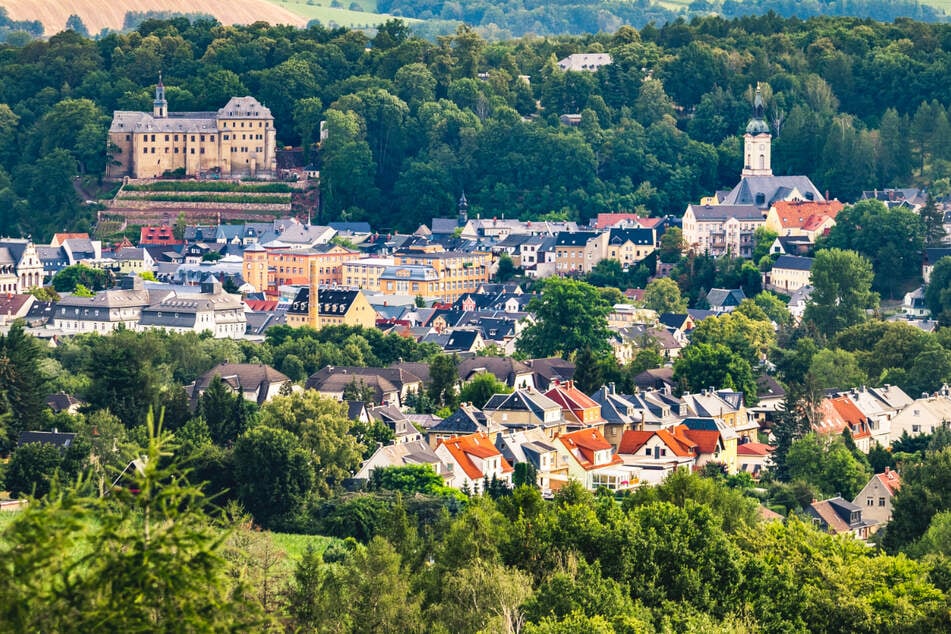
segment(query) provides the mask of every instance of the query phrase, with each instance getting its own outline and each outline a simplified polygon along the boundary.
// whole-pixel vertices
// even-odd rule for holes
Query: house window
[[[868,498],[867,496],[867,506],[871,507],[875,504],[874,503],[873,497],[869,496]]]
[[[886,505],[886,501],[885,497],[879,497],[878,504],[879,507],[885,507]]]

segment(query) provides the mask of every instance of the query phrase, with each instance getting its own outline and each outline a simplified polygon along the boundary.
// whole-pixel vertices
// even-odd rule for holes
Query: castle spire
[[[158,118],[166,118],[168,113],[167,106],[167,102],[165,98],[165,88],[162,79],[162,74],[160,70],[158,80],[158,82],[156,86],[155,99],[153,103],[153,117]]]

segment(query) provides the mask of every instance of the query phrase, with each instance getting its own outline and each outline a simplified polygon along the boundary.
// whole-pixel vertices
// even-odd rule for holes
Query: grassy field
[[[272,4],[301,16],[307,20],[316,19],[326,26],[333,23],[339,26],[358,26],[379,24],[395,16],[376,13],[376,0],[337,0],[343,8],[331,7],[332,0],[267,0]],[[360,7],[361,11],[349,10],[354,3]],[[407,20],[407,22],[416,22],[417,20]]]

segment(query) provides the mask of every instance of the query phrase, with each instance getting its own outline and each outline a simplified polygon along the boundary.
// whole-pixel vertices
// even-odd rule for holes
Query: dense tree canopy
[[[607,350],[610,333],[607,327],[607,317],[612,307],[597,291],[594,287],[584,282],[558,277],[551,277],[544,280],[539,295],[532,298],[526,309],[534,315],[535,322],[523,330],[517,344],[519,351],[533,357],[561,356],[566,359],[570,353],[587,348],[599,353]]]

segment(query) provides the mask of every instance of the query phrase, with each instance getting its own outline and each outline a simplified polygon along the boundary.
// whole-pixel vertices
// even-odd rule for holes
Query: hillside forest
[[[467,26],[434,42],[415,37],[401,21],[385,23],[372,38],[359,31],[267,26],[226,27],[209,20],[144,21],[135,31],[91,40],[71,31],[21,46],[1,45],[0,54],[0,233],[46,240],[54,230],[87,229],[95,214],[73,187],[74,176],[95,187],[109,158],[104,138],[114,109],[149,110],[160,70],[172,111],[215,110],[234,95],[253,94],[273,111],[281,144],[306,146],[322,172],[320,221],[366,219],[378,230],[411,230],[435,216],[454,216],[456,199],[465,190],[472,216],[587,219],[601,211],[634,210],[655,215],[681,214],[687,204],[737,182],[741,165],[741,133],[750,115],[753,86],[761,85],[774,138],[773,167],[776,174],[805,174],[833,197],[853,201],[863,189],[923,185],[937,195],[949,193],[948,67],[951,62],[951,25],[898,21],[892,24],[845,18],[787,19],[772,15],[731,19],[712,17],[579,37],[533,37],[490,43]],[[614,62],[595,73],[563,73],[554,62],[573,52],[610,52]],[[561,114],[581,114],[580,126],[562,125]],[[317,152],[314,146],[322,120],[329,136]]]

